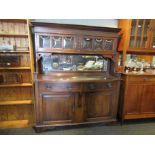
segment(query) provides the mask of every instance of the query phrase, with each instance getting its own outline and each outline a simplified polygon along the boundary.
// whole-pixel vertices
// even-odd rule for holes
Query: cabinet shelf
[[[0,85],[0,88],[7,87],[28,87],[32,86],[32,83],[22,83],[18,84],[4,84]]]
[[[7,33],[0,33],[0,37],[28,37],[28,34],[15,34],[11,33],[13,34],[9,33],[11,34]]]
[[[18,23],[27,23],[27,19],[0,19],[0,22],[5,22]]]
[[[0,105],[27,105],[32,104],[32,100],[18,100],[14,101],[0,101]]]
[[[30,67],[0,67],[0,70],[30,70],[32,68]]]
[[[9,120],[5,121],[0,121],[0,128],[5,128],[3,129],[8,128],[21,128],[30,127],[31,125],[29,120],[24,120],[20,119],[22,120],[15,120],[7,121]]]
[[[129,36],[132,38],[134,38],[135,37],[139,39],[141,38],[145,38],[146,40],[147,36],[142,36],[144,37],[137,35],[138,36],[132,35]]]
[[[102,54],[107,55],[112,55],[115,53],[111,50],[107,51],[109,50],[102,51],[104,50],[100,51],[92,51],[94,50],[90,51],[92,50],[89,51],[81,50],[82,52],[82,54],[89,55],[94,55],[98,54],[99,55],[104,55]],[[64,51],[66,50],[62,51],[47,51],[49,52],[45,51],[38,51],[35,53],[48,53],[59,54],[63,54],[61,53],[66,54],[76,54],[74,55],[79,54],[79,51],[70,50],[66,51],[68,50]]]
[[[7,52],[4,51],[0,51],[0,54],[4,54],[17,53],[31,53],[28,51],[5,51]]]
[[[138,54],[138,53],[141,54],[155,54],[155,49],[150,49],[140,48],[136,49],[138,48],[132,48],[134,49],[131,48],[129,49],[127,49],[126,53],[130,53],[135,54],[133,53]],[[119,50],[118,52],[123,53],[123,50]]]

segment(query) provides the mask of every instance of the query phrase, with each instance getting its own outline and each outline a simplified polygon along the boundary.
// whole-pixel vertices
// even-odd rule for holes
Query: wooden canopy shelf
[[[32,104],[32,100],[18,100],[14,101],[0,101],[0,105],[21,105]]]
[[[125,52],[127,53],[138,54],[155,54],[155,49],[148,49],[146,52],[146,49],[129,49]],[[124,53],[122,52],[124,51],[120,50],[117,52]]]
[[[0,128],[15,128],[13,127],[20,128],[29,127],[30,125],[29,120],[13,120],[9,121],[1,121],[0,126]]]
[[[82,54],[89,55],[94,55],[92,54],[97,55],[113,55],[113,51],[93,51],[89,50],[91,51],[82,51]],[[78,51],[70,50],[65,50],[64,49],[63,54],[75,54],[75,55],[80,53]],[[58,51],[54,50],[56,51],[47,51],[49,52],[45,51],[47,52],[41,51],[43,52],[37,52],[40,53],[49,53],[58,54],[62,54],[62,51]]]

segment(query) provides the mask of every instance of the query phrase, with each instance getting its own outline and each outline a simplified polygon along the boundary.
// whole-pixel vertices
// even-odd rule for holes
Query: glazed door
[[[144,85],[142,99],[141,109],[141,113],[155,113],[155,85]]]
[[[124,103],[125,101],[125,115],[136,114],[140,114],[141,108],[141,99],[143,91],[143,85],[141,84],[129,84],[127,87],[127,89],[125,93],[126,93],[125,99]]]
[[[74,107],[75,99],[75,95],[71,94],[43,94],[42,97],[42,120],[43,124],[62,123],[71,123],[73,118],[73,114],[75,109]]]
[[[132,19],[131,22],[131,27],[129,47],[131,49],[137,49],[142,48],[142,49],[146,48],[147,49],[151,47],[149,47],[150,37],[150,25],[152,21],[153,20],[147,19]]]
[[[49,52],[58,51],[75,50],[77,47],[76,43],[77,41],[77,37],[75,35],[71,35],[55,34],[37,33],[35,37],[36,37],[36,50],[39,52]]]
[[[155,20],[151,20],[150,28],[151,34],[151,35],[150,38],[151,36],[150,41],[150,48],[155,49]]]
[[[86,94],[86,121],[92,121],[103,120],[108,117],[111,117],[112,113],[111,109],[113,109],[112,105],[113,101],[113,95],[112,91],[101,91],[99,92],[90,92]]]

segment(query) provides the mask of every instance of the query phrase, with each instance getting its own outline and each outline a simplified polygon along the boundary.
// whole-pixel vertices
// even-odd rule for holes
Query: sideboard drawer
[[[112,90],[114,86],[115,85],[111,82],[106,82],[108,83],[88,83],[84,85],[84,91],[91,91],[104,90]]]
[[[39,90],[42,91],[48,92],[48,91],[52,92],[50,91],[54,92],[58,92],[71,91],[80,91],[81,89],[81,84],[77,83],[39,83]]]
[[[148,82],[155,82],[155,76],[149,76],[145,75],[141,76],[142,75],[138,76],[134,75],[136,76],[129,76],[128,78],[129,82],[145,82],[143,83]]]

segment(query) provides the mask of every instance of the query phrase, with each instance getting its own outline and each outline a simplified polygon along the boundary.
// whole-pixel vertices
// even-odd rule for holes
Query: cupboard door
[[[127,87],[125,99],[125,112],[126,116],[128,114],[138,114],[140,113],[141,99],[142,94],[143,90],[143,85],[141,84],[129,84]]]
[[[49,124],[53,122],[54,123],[67,123],[72,122],[72,118],[74,109],[74,102],[75,98],[74,95],[70,94],[45,94],[43,95],[42,96],[42,119],[44,124]]]
[[[141,112],[142,113],[155,113],[155,85],[144,85],[143,93],[142,97]]]
[[[87,121],[96,120],[101,120],[111,115],[111,109],[113,109],[112,105],[113,99],[112,91],[108,92],[106,91],[103,91],[99,92],[95,92],[87,93],[86,96],[86,119]]]

